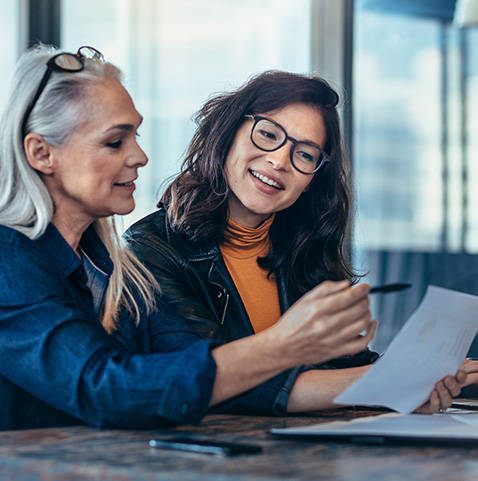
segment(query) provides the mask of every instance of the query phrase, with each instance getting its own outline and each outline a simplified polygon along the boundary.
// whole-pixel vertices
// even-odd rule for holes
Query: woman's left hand
[[[474,384],[478,385],[478,360],[474,359],[466,359],[463,363],[461,368],[467,375],[465,386],[468,386]]]
[[[440,410],[444,410],[450,407],[452,403],[452,398],[458,395],[464,386],[467,379],[467,374],[464,370],[460,369],[455,376],[449,375],[436,383],[435,387],[430,396],[428,401],[415,410],[414,413],[419,414],[431,414]]]

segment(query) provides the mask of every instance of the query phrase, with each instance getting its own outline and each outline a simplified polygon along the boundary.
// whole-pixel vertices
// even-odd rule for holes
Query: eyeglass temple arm
[[[30,103],[24,115],[22,123],[22,135],[24,139],[26,132],[26,125],[32,111],[42,92],[52,73],[52,68],[48,67],[31,102]]]

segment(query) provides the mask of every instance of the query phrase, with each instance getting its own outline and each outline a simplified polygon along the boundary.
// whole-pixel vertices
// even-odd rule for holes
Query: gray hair
[[[50,196],[39,175],[28,163],[23,146],[22,122],[24,114],[35,93],[46,70],[46,65],[49,59],[62,51],[49,46],[39,45],[25,52],[20,58],[15,71],[0,121],[0,223],[18,230],[33,239],[41,235],[52,218],[53,206]],[[39,133],[49,144],[60,145],[68,138],[69,134],[87,120],[88,109],[84,109],[87,89],[103,81],[109,77],[120,79],[121,71],[112,64],[85,59],[85,68],[80,72],[69,74],[53,72],[44,90],[30,115],[26,127],[26,133],[32,132]]]
[[[54,207],[51,197],[39,174],[28,164],[23,143],[22,123],[25,112],[30,104],[46,71],[48,59],[63,52],[50,46],[40,45],[25,52],[18,62],[0,121],[0,224],[15,229],[33,239],[41,236],[52,219]],[[84,70],[69,74],[54,71],[31,113],[26,126],[26,133],[34,132],[42,136],[49,144],[60,145],[66,141],[71,133],[88,121],[89,90],[109,78],[121,79],[121,71],[111,63],[85,59]],[[94,221],[95,228],[108,250],[115,265],[108,289],[103,316],[101,321],[108,332],[115,328],[119,307],[124,304],[139,321],[140,309],[133,291],[138,291],[149,312],[154,306],[154,291],[160,289],[153,277],[130,252],[123,248],[114,224],[114,217]]]

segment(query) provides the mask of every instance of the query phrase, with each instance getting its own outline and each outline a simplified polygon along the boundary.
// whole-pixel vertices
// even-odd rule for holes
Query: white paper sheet
[[[428,400],[430,394],[436,382],[449,374],[454,375],[462,364],[478,329],[478,297],[434,286],[429,286],[422,302],[393,340],[387,350],[375,363],[366,374],[335,399],[336,403],[347,405],[384,406],[402,413],[410,413]]]

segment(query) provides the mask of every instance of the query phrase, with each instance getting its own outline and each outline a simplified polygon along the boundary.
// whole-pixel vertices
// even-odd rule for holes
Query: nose
[[[276,170],[289,170],[290,166],[290,148],[288,142],[278,149],[267,153],[267,160],[272,166]]]
[[[128,158],[128,165],[132,167],[141,167],[145,166],[148,162],[149,160],[147,156],[140,146],[139,146],[136,142],[133,151],[129,157]]]

